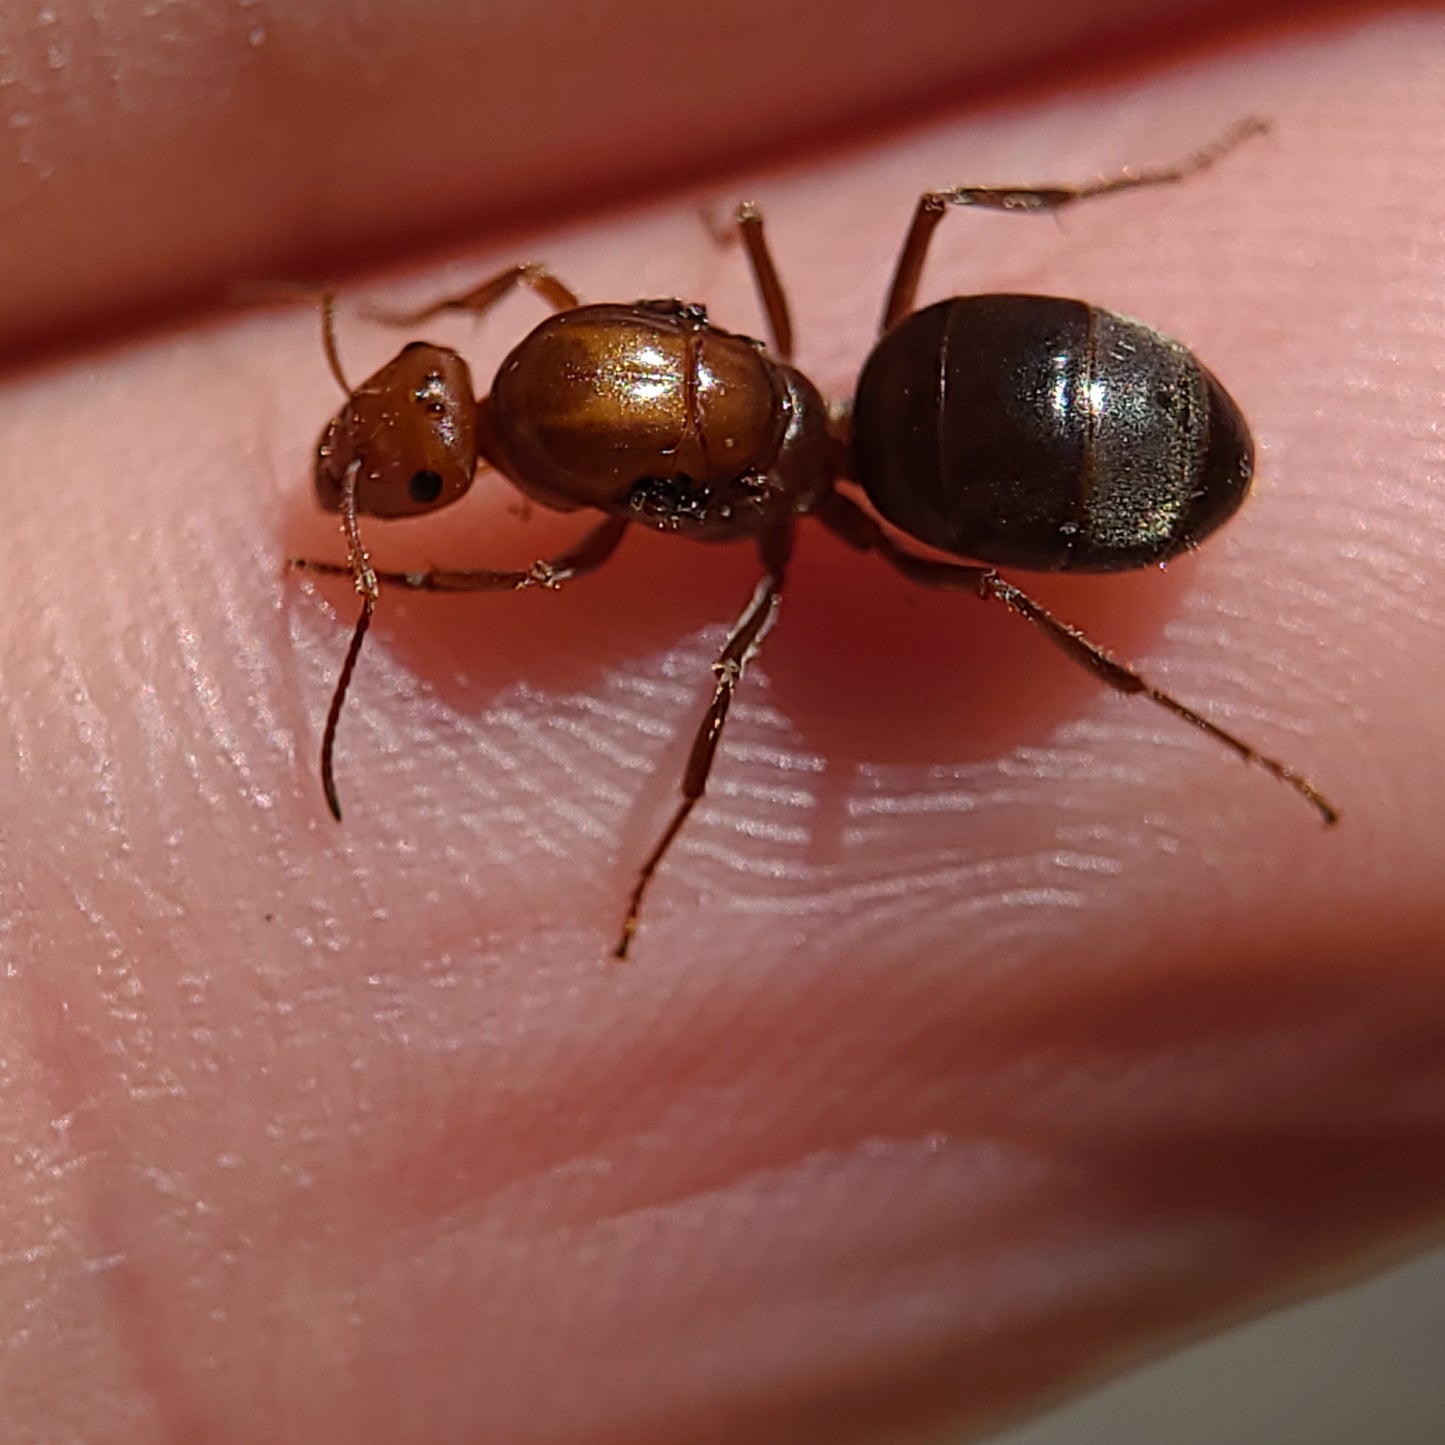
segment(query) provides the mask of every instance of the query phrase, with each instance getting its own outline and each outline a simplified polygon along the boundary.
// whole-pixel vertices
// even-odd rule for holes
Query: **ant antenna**
[[[321,773],[324,792],[331,813],[339,823],[342,815],[334,777],[334,754],[336,734],[343,705],[379,595],[379,584],[360,536],[357,503],[357,490],[361,459],[357,457],[348,467],[343,479],[341,501],[342,531],[347,543],[349,563],[362,606],[331,702],[324,729],[321,752]],[[323,350],[332,374],[350,401],[356,395],[346,378],[340,361],[335,326],[336,301],[333,292],[327,291],[320,296],[320,309]]]
[[[362,606],[334,693],[325,724],[321,753],[321,771],[323,788],[330,811],[338,822],[343,818],[334,777],[333,760],[336,734],[342,708],[379,595],[378,581],[360,537],[356,502],[357,482],[361,464],[358,458],[352,462],[344,475],[341,501],[342,529],[347,541],[349,562]]]
[[[335,325],[336,301],[334,293],[327,291],[321,294],[319,302],[322,328],[322,343],[325,356],[331,371],[341,388],[350,399],[355,396],[343,372],[336,342]]]

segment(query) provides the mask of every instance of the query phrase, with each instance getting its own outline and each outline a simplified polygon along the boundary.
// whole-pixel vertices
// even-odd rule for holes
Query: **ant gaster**
[[[873,553],[911,580],[1002,602],[1111,687],[1148,698],[1288,784],[1333,825],[1339,811],[1308,779],[1147,682],[994,571],[995,564],[1040,571],[1118,571],[1165,561],[1195,547],[1241,505],[1253,476],[1253,444],[1241,412],[1214,376],[1187,350],[1139,323],[1079,301],[1024,295],[962,296],[912,310],[931,234],[950,206],[1033,213],[1197,173],[1264,125],[1250,119],[1180,164],[1067,187],[965,188],[923,194],[895,270],[877,344],[864,366],[852,407],[831,412],[814,386],[792,366],[788,307],[755,206],[744,204],[735,217],[772,336],[772,348],[713,325],[702,307],[670,299],[586,306],[544,266],[515,265],[470,291],[393,321],[411,326],[446,309],[482,313],[519,285],[534,290],[555,309],[504,359],[489,394],[474,402],[469,368],[456,351],[416,341],[355,390],[347,385],[337,356],[331,298],[322,305],[324,352],[348,398],[319,441],[315,483],[322,507],[341,513],[349,564],[296,561],[309,571],[351,574],[364,603],[325,724],[321,767],[327,802],[340,819],[332,757],[341,707],[382,583],[453,593],[558,584],[601,567],[633,524],[700,540],[758,539],[763,576],[714,664],[715,693],[694,739],[675,812],[637,873],[614,954],[626,957],[648,884],[705,787],[736,685],[776,616],[798,517],[812,514],[852,548]],[[358,516],[394,517],[434,511],[462,497],[484,463],[544,506],[605,514],[571,551],[523,570],[376,572],[359,537]],[[897,540],[836,483],[858,484],[876,511],[907,537],[972,562],[920,557]]]

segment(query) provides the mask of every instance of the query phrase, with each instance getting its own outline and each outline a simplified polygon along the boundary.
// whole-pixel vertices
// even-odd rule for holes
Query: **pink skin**
[[[535,254],[593,299],[677,292],[706,299],[722,324],[761,328],[739,254],[715,248],[696,212],[751,194],[765,207],[810,374],[838,395],[866,352],[912,199],[925,183],[1061,180],[1178,157],[1246,112],[1266,111],[1276,130],[1188,185],[1094,204],[1061,221],[948,217],[924,287],[1074,293],[1146,318],[1197,347],[1254,419],[1262,456],[1258,496],[1219,538],[1165,575],[1036,584],[1042,597],[1186,699],[1312,774],[1345,811],[1333,833],[1284,788],[1152,708],[1107,692],[1000,609],[920,591],[806,527],[779,626],[747,680],[707,799],[658,878],[630,964],[607,960],[633,869],[664,821],[721,637],[757,575],[752,553],[636,536],[601,575],[555,594],[383,599],[340,737],[341,827],[324,812],[314,755],[355,600],[282,574],[286,554],[342,555],[334,524],[309,503],[309,449],[336,402],[308,308],[222,316],[11,378],[4,410],[3,788],[0,1175],[0,1394],[13,1440],[797,1443],[949,1440],[1215,1322],[1410,1245],[1445,1210],[1445,842],[1440,718],[1445,628],[1444,292],[1445,21],[1422,14],[1340,29],[1296,29],[981,114],[952,116],[767,175],[736,175],[566,233],[515,235],[347,301],[341,349],[357,379],[395,350],[396,336],[355,318],[357,300],[410,304]],[[513,516],[515,493],[491,479],[435,521],[367,526],[379,564],[521,565],[577,534],[579,519]],[[437,326],[487,368],[539,313],[521,297],[483,326]],[[57,247],[24,295],[95,287]],[[136,280],[120,241],[112,280]]]

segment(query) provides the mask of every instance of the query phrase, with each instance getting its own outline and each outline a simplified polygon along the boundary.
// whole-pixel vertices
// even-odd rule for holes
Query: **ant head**
[[[327,718],[322,747],[322,776],[328,804],[339,821],[341,814],[332,767],[336,731],[347,690],[379,595],[378,581],[362,542],[358,522],[362,514],[388,518],[429,513],[456,500],[469,489],[477,468],[477,412],[468,365],[452,350],[414,341],[358,388],[351,388],[344,377],[335,342],[333,298],[327,293],[321,299],[323,345],[329,366],[348,400],[327,426],[318,444],[315,471],[317,497],[324,509],[339,512],[362,608]]]
[[[318,445],[315,474],[316,495],[325,510],[342,511],[347,473],[355,470],[354,506],[359,514],[390,518],[430,513],[460,498],[469,489],[477,467],[476,410],[469,367],[455,351],[415,341],[355,390],[324,431]]]

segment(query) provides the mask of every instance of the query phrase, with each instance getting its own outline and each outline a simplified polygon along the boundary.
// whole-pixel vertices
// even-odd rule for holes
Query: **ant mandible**
[[[543,265],[514,265],[469,291],[391,321],[413,326],[445,310],[483,313],[518,286],[535,291],[555,310],[504,359],[489,394],[475,400],[468,365],[454,350],[414,341],[357,389],[347,383],[337,354],[332,298],[322,301],[324,354],[347,399],[319,442],[314,481],[322,507],[341,514],[348,564],[293,560],[298,568],[353,577],[363,605],[326,719],[320,763],[325,797],[340,820],[332,760],[340,712],[383,582],[425,591],[474,592],[559,584],[603,566],[632,524],[698,540],[757,539],[764,575],[713,665],[716,691],[692,743],[675,812],[638,871],[614,954],[626,957],[649,883],[705,788],[736,686],[776,617],[798,518],[811,514],[854,549],[873,553],[912,581],[1002,602],[1111,687],[1148,698],[1288,784],[1333,825],[1339,810],[1305,777],[1144,680],[993,570],[999,564],[1030,570],[1110,572],[1161,563],[1194,547],[1238,509],[1253,479],[1253,441],[1237,405],[1190,351],[1137,322],[1080,301],[1029,295],[966,295],[912,310],[931,235],[950,206],[1035,213],[1196,174],[1265,126],[1251,118],[1181,163],[1071,186],[1018,188],[968,187],[923,194],[894,272],[877,343],[863,369],[851,408],[833,410],[794,366],[788,306],[756,206],[744,204],[735,216],[772,338],[772,347],[713,325],[703,307],[673,299],[586,305]],[[569,551],[524,570],[375,571],[361,540],[358,518],[427,514],[460,498],[485,463],[535,501],[560,510],[591,508],[606,516]],[[857,484],[877,512],[907,537],[972,562],[942,561],[913,554],[837,483]]]

